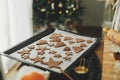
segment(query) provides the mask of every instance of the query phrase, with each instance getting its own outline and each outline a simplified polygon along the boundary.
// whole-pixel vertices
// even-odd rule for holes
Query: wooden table
[[[118,45],[114,43],[105,36],[104,37],[104,45],[103,56],[103,60],[102,64],[103,62],[102,71],[102,80],[120,80],[120,61],[114,59],[113,54],[113,52],[115,52],[119,50],[120,52],[120,46],[118,46]]]

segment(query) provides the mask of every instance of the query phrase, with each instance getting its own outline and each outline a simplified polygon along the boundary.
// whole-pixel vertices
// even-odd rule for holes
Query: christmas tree
[[[78,23],[80,24],[81,22],[81,16],[83,13],[83,9],[85,8],[80,5],[81,1],[79,0],[33,0],[33,22],[34,26],[42,25],[46,24],[50,25],[51,23],[55,23],[57,24],[53,27],[58,27],[59,29],[59,24],[65,24],[66,21],[69,20],[72,22],[66,23],[68,24],[73,22]]]

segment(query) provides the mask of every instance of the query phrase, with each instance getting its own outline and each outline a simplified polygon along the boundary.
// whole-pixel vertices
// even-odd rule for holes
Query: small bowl
[[[74,71],[79,74],[84,74],[88,72],[88,68],[87,68],[84,66],[78,66],[74,68]]]

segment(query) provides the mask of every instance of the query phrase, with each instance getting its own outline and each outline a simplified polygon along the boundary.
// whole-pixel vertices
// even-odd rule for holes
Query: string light
[[[37,3],[39,0],[36,0]]]
[[[47,9],[43,8],[39,10],[42,12],[45,12],[46,10]]]
[[[71,4],[71,7],[74,7],[74,4]]]
[[[70,17],[72,14],[73,13],[69,13]]]
[[[59,2],[58,7],[60,8],[64,7],[63,6],[62,2]]]
[[[52,3],[50,2],[52,1],[48,0],[48,4]]]
[[[54,2],[52,2],[51,5],[51,9],[54,10]]]
[[[62,14],[62,11],[59,11],[59,14]]]
[[[68,3],[70,0],[67,0]]]
[[[67,11],[66,9],[66,13],[69,13],[68,9]]]
[[[76,8],[73,8],[73,11],[76,11]]]

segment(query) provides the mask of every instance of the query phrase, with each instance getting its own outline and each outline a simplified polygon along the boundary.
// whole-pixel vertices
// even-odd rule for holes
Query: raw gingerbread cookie
[[[48,46],[50,47],[54,46],[54,43],[49,43]]]
[[[74,46],[72,47],[75,52],[78,53],[83,50],[85,50],[81,47],[77,46]]]
[[[71,57],[69,56],[64,57],[62,58],[65,59],[66,62],[67,60],[70,61],[71,59]]]
[[[67,47],[67,46],[62,50],[65,51],[71,51],[70,47]]]
[[[42,55],[45,54],[44,50],[39,50],[37,51],[38,55]]]
[[[73,38],[70,36],[65,36],[64,39],[64,41],[68,40],[72,40]]]
[[[25,54],[20,57],[23,58],[25,60],[29,58],[29,54]]]
[[[65,46],[65,43],[63,42],[57,42],[55,46],[56,48],[59,47]]]
[[[67,41],[71,44],[75,43],[75,41],[71,40]]]
[[[32,50],[27,50],[23,49],[23,50],[18,52],[19,55],[20,53],[22,57],[24,54],[30,54],[30,51]]]
[[[59,37],[63,37],[63,35],[59,33],[52,33],[50,37],[49,36],[50,40],[52,38]]]
[[[50,57],[48,62],[42,62],[42,64],[48,65],[49,68],[56,68],[61,69],[61,67],[59,65],[64,61],[56,61],[52,58]]]
[[[68,56],[72,55],[72,52],[71,52],[68,51],[64,53]]]
[[[28,46],[29,49],[34,49],[36,47],[33,45]]]
[[[88,46],[84,43],[80,44],[80,47],[86,47]]]
[[[63,57],[59,54],[58,53],[54,54],[54,57],[58,58]]]
[[[45,47],[47,46],[42,47],[44,46],[37,46],[39,47],[35,50],[50,50],[50,48]]]
[[[40,40],[35,44],[38,45],[48,44],[49,43],[45,40]]]
[[[94,41],[90,40],[85,41],[88,43],[92,43]]]
[[[61,38],[57,37],[55,37],[51,39],[50,42],[60,42],[61,40]]]
[[[76,38],[76,43],[84,42],[85,40],[81,38]]]
[[[39,62],[43,62],[43,59],[46,57],[42,57],[36,56],[36,58],[32,58],[30,59],[34,61],[34,63]]]
[[[49,54],[55,54],[57,52],[55,51],[50,51]]]

